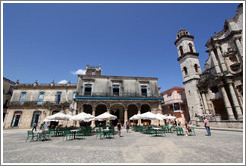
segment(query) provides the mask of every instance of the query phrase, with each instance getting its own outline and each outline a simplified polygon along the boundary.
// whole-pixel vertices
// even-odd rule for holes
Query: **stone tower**
[[[183,82],[187,99],[189,113],[190,115],[190,121],[193,122],[197,120],[196,115],[201,115],[204,113],[203,108],[203,106],[201,98],[199,91],[197,87],[197,84],[200,79],[201,70],[200,65],[198,58],[199,53],[196,52],[193,40],[195,36],[191,36],[189,32],[183,29],[181,29],[178,33],[176,37],[176,40],[174,44],[176,45],[178,52],[178,60],[180,64],[183,78]]]

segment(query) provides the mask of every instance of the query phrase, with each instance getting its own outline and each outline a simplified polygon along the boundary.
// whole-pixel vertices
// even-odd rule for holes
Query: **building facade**
[[[15,84],[16,83],[4,77],[3,78],[3,99],[2,97],[3,101],[3,122],[5,121],[5,117],[7,112],[8,106],[8,104],[11,98],[13,90],[13,87]]]
[[[191,120],[199,124],[202,120],[201,116],[208,115],[212,115],[211,124],[212,126],[225,127],[233,127],[242,128],[243,118],[243,39],[243,4],[240,4],[237,10],[234,18],[225,20],[224,29],[210,38],[206,44],[207,49],[209,56],[205,64],[205,71],[201,72],[200,66],[198,58],[198,53],[195,52],[193,40],[195,38],[187,31],[182,29],[177,33],[175,44],[178,50],[179,56],[178,61],[180,62],[184,83],[189,111],[191,116]]]
[[[35,123],[39,124],[48,116],[61,111],[67,114],[75,115],[81,112],[89,113],[95,116],[99,115],[105,112],[108,112],[116,116],[124,124],[132,115],[149,111],[156,113],[161,113],[161,103],[162,99],[160,95],[160,89],[158,86],[157,78],[149,77],[136,77],[114,76],[109,76],[101,75],[101,66],[97,67],[89,67],[87,64],[85,75],[78,75],[78,79],[77,84],[54,84],[54,81],[50,84],[39,84],[36,82],[33,84],[21,84],[17,83],[14,87],[13,95],[10,102],[9,106],[7,119],[4,125],[5,128],[17,127],[20,128],[30,128]],[[92,121],[90,126],[94,127],[97,122]],[[78,123],[69,122],[68,125],[78,125]],[[153,124],[159,122],[153,121]]]
[[[20,85],[18,81],[13,88],[13,94],[9,104],[9,106],[6,117],[6,121],[4,123],[4,128],[31,128],[35,122],[39,126],[43,120],[48,116],[60,112],[69,113],[69,107],[72,102],[73,98],[75,98],[76,90],[76,84],[55,84],[53,81],[49,84],[38,84],[37,81],[32,84],[21,84]],[[55,123],[54,121],[50,123]]]
[[[179,121],[183,124],[184,124],[186,120],[188,122],[190,119],[187,104],[185,92],[185,89],[182,87],[174,87],[172,88],[167,90],[163,92],[161,92],[161,94],[163,97],[164,101],[162,104],[162,113],[165,115],[170,115],[175,116],[177,121]]]

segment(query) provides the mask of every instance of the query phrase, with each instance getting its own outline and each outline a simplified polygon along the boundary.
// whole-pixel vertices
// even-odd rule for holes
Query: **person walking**
[[[127,133],[128,133],[130,126],[129,125],[129,121],[126,121],[126,127]]]
[[[205,127],[209,137],[210,135],[211,137],[210,126],[208,118],[204,117],[204,127]]]
[[[118,132],[119,137],[121,137],[121,123],[119,119],[117,124]]]
[[[35,128],[35,131],[37,131],[36,126],[37,128],[37,124],[35,123],[33,123],[32,133]]]

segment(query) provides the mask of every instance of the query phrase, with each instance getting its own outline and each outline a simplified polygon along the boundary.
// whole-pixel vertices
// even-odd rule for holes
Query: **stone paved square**
[[[243,163],[243,132],[229,131],[212,130],[212,136],[205,136],[206,132],[205,129],[196,129],[196,136],[178,136],[173,133],[167,133],[165,137],[160,137],[151,136],[132,131],[128,134],[124,128],[122,131],[122,137],[115,135],[113,139],[107,139],[97,140],[95,135],[85,137],[85,139],[63,141],[63,137],[51,137],[51,141],[25,142],[27,130],[3,130],[3,164],[8,163],[79,163],[83,164],[90,163],[120,163],[124,164],[137,163],[160,163],[160,164],[175,163]]]

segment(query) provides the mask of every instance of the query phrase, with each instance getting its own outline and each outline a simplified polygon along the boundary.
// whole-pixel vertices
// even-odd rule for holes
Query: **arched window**
[[[44,96],[45,93],[43,92],[39,92],[38,100],[37,103],[38,105],[42,105],[43,104]]]
[[[181,46],[179,47],[180,53],[181,57],[183,54],[183,47]]]
[[[193,52],[192,44],[190,42],[189,45],[190,52]]]
[[[195,71],[196,72],[198,72],[198,65],[196,64],[194,65]]]
[[[187,68],[185,67],[184,66],[183,70],[186,76],[188,73]]]
[[[57,92],[56,94],[56,98],[55,102],[56,104],[60,104],[61,100],[61,98],[62,92]]]
[[[26,94],[26,92],[21,92],[19,100],[19,103],[22,104],[25,102]]]

